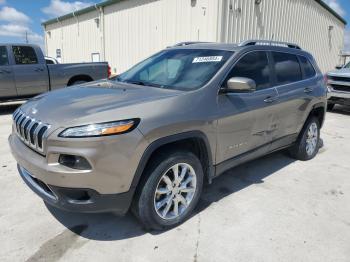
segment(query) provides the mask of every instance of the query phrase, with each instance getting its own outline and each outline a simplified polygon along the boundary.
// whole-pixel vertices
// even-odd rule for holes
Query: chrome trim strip
[[[350,82],[343,81],[339,81],[331,80],[329,78],[328,83],[329,84],[334,85],[338,85],[350,87]]]
[[[345,92],[333,90],[329,90],[327,94],[327,98],[330,99],[328,98],[334,97],[341,98],[350,99],[350,92]]]

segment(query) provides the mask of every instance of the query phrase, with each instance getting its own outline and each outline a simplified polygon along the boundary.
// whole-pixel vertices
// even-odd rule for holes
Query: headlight
[[[139,123],[139,119],[132,119],[130,120],[125,120],[113,122],[86,125],[84,126],[79,126],[65,129],[64,131],[59,134],[59,137],[73,138],[92,137],[104,136],[122,134],[131,131],[136,128],[138,123]]]

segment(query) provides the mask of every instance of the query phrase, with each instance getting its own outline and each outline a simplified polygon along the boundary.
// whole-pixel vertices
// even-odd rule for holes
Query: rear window
[[[45,59],[47,65],[48,64],[54,64],[53,60],[47,59]]]
[[[276,52],[272,52],[272,54],[274,62],[274,67],[276,75],[277,84],[280,85],[287,84],[299,81],[303,79],[301,70],[299,62],[296,55],[286,53]]]
[[[299,57],[300,63],[302,70],[303,68],[304,74],[304,78],[306,79],[314,77],[316,74],[316,72],[314,68],[310,62],[306,57],[300,56]]]
[[[20,65],[23,64],[37,64],[38,62],[38,60],[35,51],[32,47],[28,46],[14,46],[12,47],[15,60],[15,63]]]

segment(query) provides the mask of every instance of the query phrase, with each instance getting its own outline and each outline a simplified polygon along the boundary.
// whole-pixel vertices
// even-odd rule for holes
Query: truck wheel
[[[291,147],[289,151],[291,156],[296,159],[304,161],[309,160],[315,157],[319,150],[320,140],[320,125],[318,120],[316,117],[312,117],[307,120],[301,132],[297,141],[293,147]]]
[[[335,104],[329,103],[327,105],[327,111],[332,111],[334,108]]]
[[[201,195],[203,183],[203,171],[201,163],[193,153],[189,152],[178,151],[156,159],[147,167],[146,174],[148,179],[142,183],[134,201],[132,209],[137,218],[142,222],[147,229],[161,230],[176,226],[187,219],[197,204]]]

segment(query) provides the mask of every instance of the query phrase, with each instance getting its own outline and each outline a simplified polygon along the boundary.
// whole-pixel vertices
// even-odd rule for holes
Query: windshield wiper
[[[124,82],[132,84],[140,85],[144,86],[147,84],[145,82],[139,81],[134,81],[130,80],[130,81],[127,80],[125,81]]]
[[[149,86],[153,87],[164,88],[164,85],[157,84],[153,83],[146,82],[135,80],[124,80],[126,81],[122,81],[127,83],[134,84],[144,86]]]

